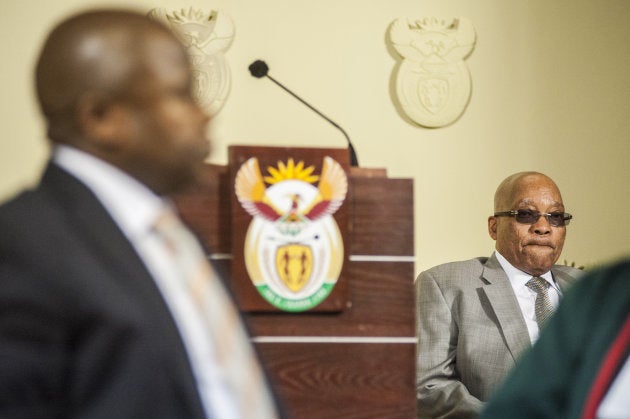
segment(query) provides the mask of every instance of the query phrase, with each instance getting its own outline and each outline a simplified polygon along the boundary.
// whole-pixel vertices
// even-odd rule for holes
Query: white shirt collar
[[[523,286],[532,278],[532,275],[520,270],[512,265],[508,260],[497,251],[495,250],[496,257],[509,279],[512,284]],[[556,288],[554,282],[553,277],[551,271],[549,271],[541,275],[552,287]]]
[[[171,206],[169,201],[157,195],[146,186],[118,168],[92,155],[72,147],[64,145],[56,145],[52,151],[52,158],[54,162],[83,182],[98,198],[128,238],[132,241],[148,231],[160,212],[167,206]]]

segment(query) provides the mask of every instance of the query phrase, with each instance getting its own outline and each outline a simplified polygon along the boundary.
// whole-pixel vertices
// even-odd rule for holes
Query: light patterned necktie
[[[532,277],[526,284],[526,286],[536,292],[537,295],[535,301],[535,310],[536,320],[540,328],[553,313],[553,307],[548,295],[548,289],[550,285],[548,281],[541,277]]]
[[[193,301],[197,305],[205,326],[209,331],[216,354],[217,362],[224,370],[227,383],[238,404],[241,418],[278,418],[274,403],[264,378],[262,370],[255,355],[236,309],[214,270],[206,259],[200,246],[192,234],[172,211],[167,211],[160,216],[156,223],[155,228],[168,249],[180,271]]]

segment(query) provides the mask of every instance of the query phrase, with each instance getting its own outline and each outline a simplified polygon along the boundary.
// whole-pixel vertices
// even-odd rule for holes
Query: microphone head
[[[261,78],[267,75],[269,69],[267,65],[264,61],[260,60],[256,60],[248,67],[251,74],[253,76],[257,78]]]

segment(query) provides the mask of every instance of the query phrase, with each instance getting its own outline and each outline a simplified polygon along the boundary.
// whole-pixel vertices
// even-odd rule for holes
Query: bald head
[[[203,171],[210,146],[206,133],[209,117],[194,99],[192,88],[193,75],[186,48],[168,28],[142,14],[119,10],[100,10],[79,14],[64,21],[51,32],[44,45],[36,69],[37,92],[41,108],[48,124],[48,136],[52,142],[64,144],[89,154],[120,169],[147,186],[158,194],[172,194],[193,183]]]
[[[551,189],[555,190],[561,204],[562,201],[560,192],[554,181],[550,178],[542,173],[531,171],[515,173],[503,180],[496,190],[494,198],[494,212],[501,211],[510,210],[515,202],[515,197],[519,195],[523,190],[533,183],[540,184],[544,184]]]
[[[72,142],[72,137],[77,135],[77,110],[82,99],[88,95],[96,95],[102,100],[112,99],[124,93],[143,73],[141,67],[143,63],[141,59],[148,38],[158,33],[174,38],[170,31],[158,23],[138,13],[119,10],[99,10],[76,15],[60,23],[49,35],[42,49],[36,68],[36,88],[41,110],[48,123],[49,138],[54,142]]]

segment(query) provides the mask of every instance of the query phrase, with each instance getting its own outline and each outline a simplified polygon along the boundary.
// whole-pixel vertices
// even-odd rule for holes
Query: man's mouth
[[[546,247],[555,248],[551,243],[544,241],[533,241],[526,243],[526,246],[542,246]]]

